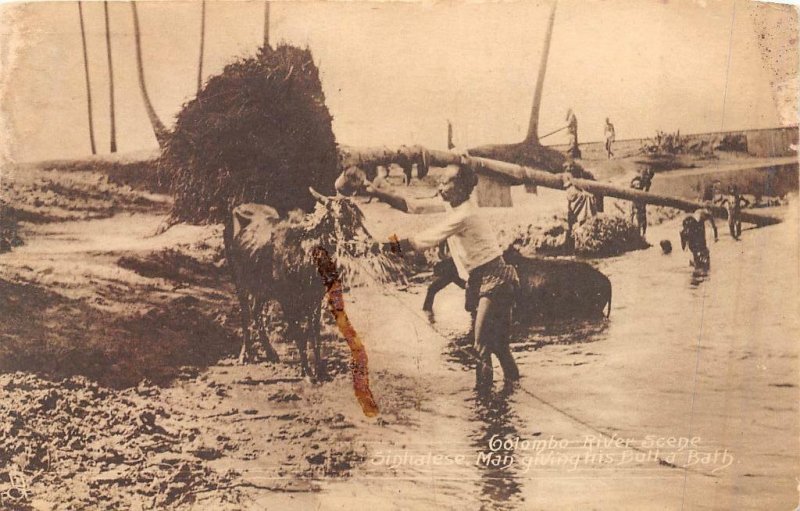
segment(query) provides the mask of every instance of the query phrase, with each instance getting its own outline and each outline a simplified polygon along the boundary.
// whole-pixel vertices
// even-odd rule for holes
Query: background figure
[[[567,130],[569,138],[567,153],[569,157],[576,159],[580,159],[582,155],[578,143],[578,137],[577,133],[578,127],[577,119],[572,109],[568,108],[566,119],[567,123]]]
[[[693,215],[696,220],[702,225],[703,229],[703,233],[705,234],[705,222],[709,222],[712,228],[714,236],[714,241],[717,242],[718,240],[718,231],[715,223],[714,218],[709,209],[710,203],[705,203],[705,207],[699,209],[695,211]]]
[[[647,229],[647,220],[646,205],[644,202],[636,201],[631,201],[631,205],[630,222],[636,224],[640,234],[644,239]],[[631,188],[638,190],[646,191],[649,190],[650,183],[648,179],[641,175],[633,178],[630,184]]]
[[[597,198],[595,195],[580,189],[573,183],[571,174],[566,174],[563,176],[564,184],[564,189],[567,193],[567,223],[569,227],[569,232],[572,233],[572,229],[576,224],[579,225],[597,214],[598,210],[597,205]]]
[[[721,200],[721,205],[725,207],[727,212],[728,218],[727,220],[731,236],[735,239],[738,240],[741,234],[741,224],[740,213],[742,208],[750,206],[750,202],[738,193],[738,189],[735,185],[731,185],[729,189],[729,195]]]
[[[643,191],[649,192],[652,184],[652,180],[654,176],[654,170],[650,167],[645,167],[640,173],[639,178],[641,182]]]
[[[612,148],[612,145],[615,140],[615,129],[613,125],[607,117],[604,131],[605,141],[605,151],[606,149],[608,159],[610,159],[614,156]]]
[[[710,268],[710,254],[706,243],[704,223],[700,222],[692,215],[687,215],[682,222],[682,228],[680,232],[681,246],[684,251],[688,247],[694,257],[690,264],[697,269],[704,269],[706,270]]]
[[[693,255],[693,261],[690,263],[697,269],[702,269],[706,270],[710,268],[710,253],[706,242],[705,221],[710,222],[714,235],[715,242],[718,241],[718,231],[712,215],[707,208],[702,208],[695,211],[695,213],[684,218],[680,234],[682,249],[689,248]]]

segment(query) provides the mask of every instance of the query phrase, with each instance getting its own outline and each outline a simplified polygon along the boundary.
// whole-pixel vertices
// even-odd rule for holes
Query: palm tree
[[[82,6],[82,1],[77,1],[79,14],[81,33],[86,87],[87,97],[88,113],[89,133],[92,155],[96,155],[96,148],[94,134],[93,122],[92,101],[88,63],[84,21]]]
[[[164,148],[168,134],[167,129],[158,117],[153,107],[146,89],[141,48],[141,36],[138,15],[135,1],[130,2],[132,10],[135,39],[138,75],[140,88],[149,120],[160,148]]]
[[[201,90],[202,84],[203,65],[204,49],[205,30],[206,8],[206,1],[202,0],[201,7],[201,18],[200,41],[199,62],[198,66],[197,89],[198,94]]]
[[[552,171],[560,171],[565,160],[564,155],[558,151],[541,145],[538,133],[539,114],[545,75],[553,29],[556,10],[557,0],[553,0],[548,20],[540,62],[539,70],[535,87],[528,129],[525,139],[521,142],[510,144],[494,144],[469,149],[470,155],[520,164]]]
[[[269,31],[270,7],[270,3],[268,0],[265,4],[265,10],[264,33],[264,48],[269,47]]]
[[[531,145],[539,145],[538,129],[539,113],[543,87],[546,70],[547,65],[557,3],[557,0],[553,2],[549,17],[547,29],[545,36],[543,48],[540,61],[539,71],[535,88],[533,101],[529,123],[528,131],[524,142]]]
[[[114,154],[117,150],[116,141],[115,110],[114,92],[113,69],[111,47],[110,36],[108,2],[106,0],[104,2],[105,27],[105,31],[107,50],[107,56],[109,75],[110,114],[110,152]]]

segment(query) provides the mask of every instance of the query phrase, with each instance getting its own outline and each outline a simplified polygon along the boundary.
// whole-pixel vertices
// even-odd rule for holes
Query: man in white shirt
[[[507,381],[513,381],[519,379],[519,372],[509,346],[511,315],[516,291],[519,286],[519,280],[514,268],[504,262],[493,228],[480,214],[478,208],[469,198],[477,182],[477,176],[468,166],[462,165],[448,170],[446,177],[439,190],[439,194],[449,206],[447,215],[443,221],[418,234],[386,244],[385,249],[396,253],[410,250],[420,251],[437,246],[441,241],[446,240],[460,277],[467,282],[467,288],[465,308],[472,313],[475,343],[478,359],[476,374],[476,386],[480,392],[489,390],[493,382],[491,354],[497,355]]]

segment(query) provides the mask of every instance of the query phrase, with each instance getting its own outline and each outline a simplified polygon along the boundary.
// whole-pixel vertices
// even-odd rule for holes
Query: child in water
[[[713,230],[715,243],[718,239],[718,232],[712,215],[706,208],[702,208],[695,211],[694,215],[688,215],[684,218],[680,235],[682,249],[684,250],[688,247],[693,255],[693,260],[689,263],[699,270],[708,270],[710,267],[710,253],[706,241],[705,222],[709,221]]]

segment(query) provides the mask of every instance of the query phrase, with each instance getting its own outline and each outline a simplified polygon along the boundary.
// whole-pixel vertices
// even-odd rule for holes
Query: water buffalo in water
[[[608,278],[589,264],[575,261],[525,257],[515,247],[510,247],[503,254],[505,260],[517,270],[521,285],[516,298],[518,315],[533,315],[548,319],[561,318],[603,316],[606,308],[605,317],[610,315],[612,292],[612,287]],[[423,307],[424,311],[432,311],[435,294],[452,282],[464,288],[464,281],[459,278],[454,262],[450,259],[445,259],[434,267],[434,281],[429,286]]]

